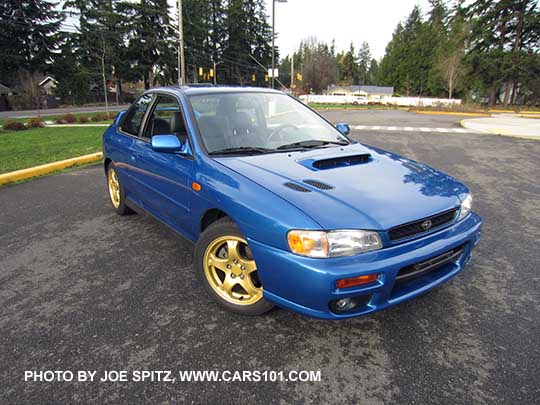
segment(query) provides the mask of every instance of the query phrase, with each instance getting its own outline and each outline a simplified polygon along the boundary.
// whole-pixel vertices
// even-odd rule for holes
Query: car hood
[[[358,144],[348,146],[317,149],[308,151],[235,157],[220,157],[215,160],[259,184],[302,210],[320,224],[323,229],[363,229],[386,230],[394,226],[424,218],[460,206],[459,195],[468,191],[465,186],[451,177],[427,166],[388,152]],[[261,204],[268,203],[261,200]]]

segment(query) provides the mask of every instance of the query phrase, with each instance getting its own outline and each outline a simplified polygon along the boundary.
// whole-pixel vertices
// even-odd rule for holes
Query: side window
[[[125,132],[137,136],[139,132],[144,115],[146,111],[152,100],[152,94],[145,94],[136,101],[128,112],[126,117],[122,124],[121,129]]]
[[[187,137],[187,131],[185,125],[184,120],[178,101],[173,96],[160,95],[153,111],[149,118],[148,123],[145,129],[144,137],[149,138],[155,135],[172,134],[176,135],[183,143]]]

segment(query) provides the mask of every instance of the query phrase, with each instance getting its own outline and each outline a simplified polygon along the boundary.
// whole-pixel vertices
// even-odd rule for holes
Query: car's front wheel
[[[270,310],[274,306],[263,298],[263,288],[258,275],[257,266],[252,256],[251,251],[245,239],[237,226],[229,218],[222,218],[208,227],[201,235],[195,249],[194,260],[194,267],[212,298],[219,304],[230,311],[246,315],[259,315]]]

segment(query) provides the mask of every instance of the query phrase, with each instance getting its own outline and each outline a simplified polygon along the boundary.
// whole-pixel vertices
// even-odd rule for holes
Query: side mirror
[[[335,126],[338,131],[345,135],[348,135],[350,132],[350,126],[346,123],[337,123],[336,126]]]
[[[185,145],[182,144],[176,135],[172,134],[168,134],[166,135],[156,135],[152,136],[151,143],[151,147],[155,150],[159,152],[173,153],[174,152],[181,152],[185,149]]]

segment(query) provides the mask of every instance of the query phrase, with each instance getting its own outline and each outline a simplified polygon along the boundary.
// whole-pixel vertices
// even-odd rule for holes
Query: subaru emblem
[[[430,229],[432,227],[432,223],[431,220],[426,220],[421,223],[421,227],[426,231]]]

